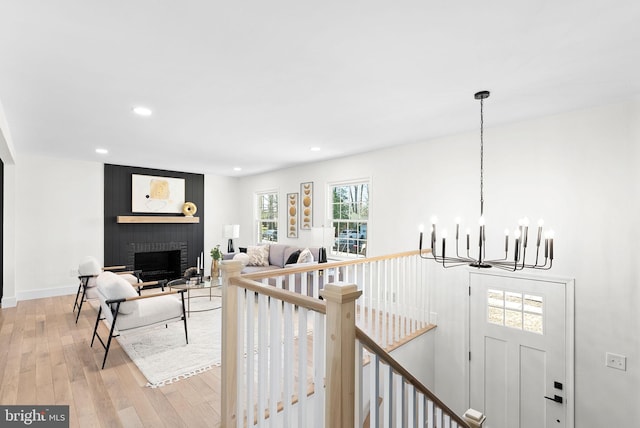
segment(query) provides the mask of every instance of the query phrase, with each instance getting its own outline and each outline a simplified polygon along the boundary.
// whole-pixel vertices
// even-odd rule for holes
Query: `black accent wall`
[[[197,259],[203,250],[204,242],[204,175],[198,174],[105,164],[104,169],[104,260],[105,266],[118,265],[127,265],[128,269],[133,269],[130,255],[131,249],[139,245],[152,244],[187,244],[187,266],[196,266]],[[196,217],[200,217],[200,223],[156,224],[118,224],[116,220],[117,216],[126,215],[155,215],[132,213],[132,174],[150,175],[185,179],[185,200],[195,203],[197,207]],[[182,216],[182,214],[154,214],[164,216]]]

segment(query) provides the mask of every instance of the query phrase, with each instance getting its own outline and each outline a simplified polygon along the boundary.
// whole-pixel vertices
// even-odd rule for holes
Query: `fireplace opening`
[[[173,280],[182,276],[181,269],[181,250],[171,250],[167,251],[136,252],[134,256],[134,270],[141,270],[141,279],[144,281],[165,280]]]

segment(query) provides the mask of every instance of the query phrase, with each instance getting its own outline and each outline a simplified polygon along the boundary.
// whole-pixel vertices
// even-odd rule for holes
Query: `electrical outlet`
[[[622,355],[606,352],[606,366],[619,370],[626,371],[626,357]]]

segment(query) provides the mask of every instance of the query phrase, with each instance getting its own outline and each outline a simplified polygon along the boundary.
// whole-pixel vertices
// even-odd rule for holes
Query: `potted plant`
[[[218,244],[212,249],[210,254],[211,254],[212,259],[213,259],[211,267],[211,275],[212,279],[218,277],[219,275],[219,265],[220,261],[222,258],[222,253],[220,249],[220,245]]]

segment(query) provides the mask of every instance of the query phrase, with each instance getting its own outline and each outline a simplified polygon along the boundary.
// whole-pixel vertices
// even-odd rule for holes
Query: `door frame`
[[[468,284],[469,293],[467,293],[466,307],[466,327],[465,331],[466,355],[470,355],[470,342],[471,302],[470,291],[472,275],[495,276],[506,278],[522,279],[557,283],[565,287],[565,364],[566,382],[565,389],[566,393],[564,394],[566,406],[566,428],[574,428],[575,414],[575,390],[574,386],[575,378],[575,341],[574,334],[575,312],[574,302],[575,296],[575,279],[572,278],[538,275],[527,273],[506,272],[493,269],[489,270],[469,269]],[[470,408],[470,360],[467,356],[465,368],[466,386],[466,397],[467,407]]]

